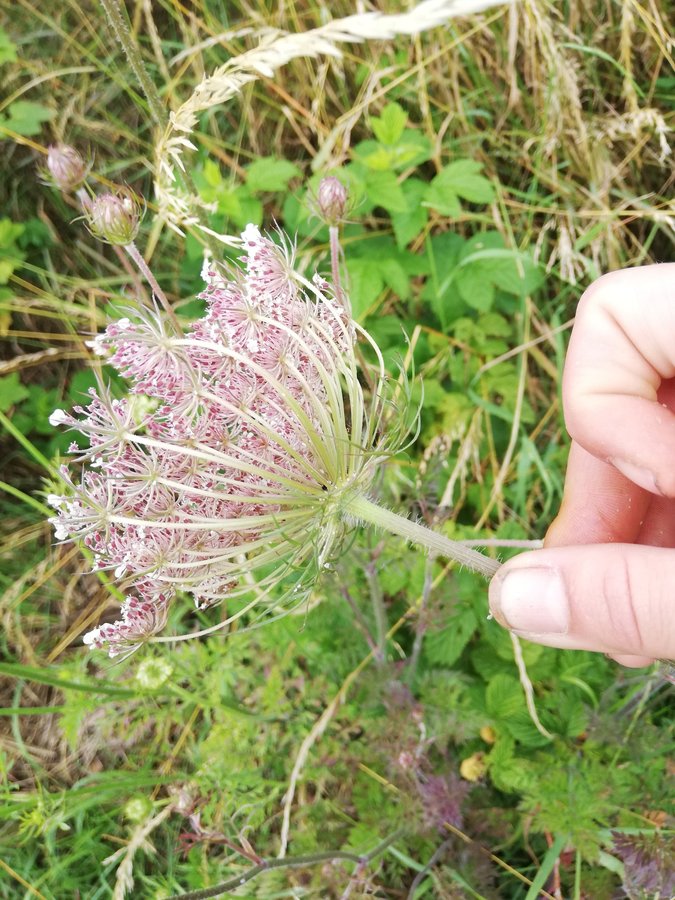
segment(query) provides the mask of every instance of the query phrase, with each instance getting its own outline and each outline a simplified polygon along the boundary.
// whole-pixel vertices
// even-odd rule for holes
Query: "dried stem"
[[[345,851],[329,851],[290,858],[281,858],[265,860],[260,864],[251,868],[246,872],[213,887],[172,896],[167,900],[208,900],[238,888],[269,869],[305,867],[335,860],[345,860],[353,862],[363,867],[377,858],[390,846],[404,834],[404,829],[398,829],[381,842],[367,854],[359,855]]]
[[[524,691],[528,710],[531,719],[536,728],[543,736],[549,740],[553,740],[553,736],[542,724],[540,720],[535,706],[533,686],[528,674],[519,639],[515,634],[510,633],[514,651],[514,655],[520,678],[520,681]]]

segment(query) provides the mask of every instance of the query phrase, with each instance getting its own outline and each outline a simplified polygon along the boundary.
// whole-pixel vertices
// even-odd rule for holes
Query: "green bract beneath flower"
[[[88,448],[70,447],[85,465],[77,485],[65,468],[62,474],[71,486],[67,496],[49,498],[59,512],[54,519],[58,539],[79,539],[94,555],[96,568],[112,569],[129,593],[120,621],[95,628],[84,640],[115,655],[134,648],[163,628],[177,590],[191,594],[200,609],[227,600],[229,622],[256,606],[269,609],[300,602],[337,553],[350,521],[350,503],[367,494],[381,461],[400,446],[407,430],[393,413],[379,348],[351,319],[332,286],[319,275],[308,281],[294,269],[292,254],[249,225],[242,235],[245,269],[225,277],[214,268],[205,267],[207,312],[184,334],[158,312],[137,311],[111,324],[93,344],[129,382],[129,396],[115,400],[104,387],[92,392],[89,406],[77,408],[78,418],[57,409],[51,420],[88,435]],[[368,396],[362,387],[355,349],[359,333],[371,346],[377,361]],[[132,395],[142,395],[153,400],[140,419]]]

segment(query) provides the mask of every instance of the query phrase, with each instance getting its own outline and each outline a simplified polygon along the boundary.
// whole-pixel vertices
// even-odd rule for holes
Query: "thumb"
[[[490,608],[496,619],[515,634],[528,640],[563,649],[582,649],[608,653],[626,665],[643,666],[650,664],[654,658],[675,659],[675,600],[672,593],[675,580],[675,550],[638,545],[596,544],[552,548],[522,554],[502,566],[490,584]]]

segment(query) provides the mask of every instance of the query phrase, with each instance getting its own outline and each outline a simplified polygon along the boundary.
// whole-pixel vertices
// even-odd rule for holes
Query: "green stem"
[[[136,265],[139,271],[145,278],[153,293],[161,303],[176,329],[177,335],[182,335],[183,331],[172,307],[166,295],[153,274],[134,242],[129,243],[124,248]]]
[[[113,31],[123,50],[138,82],[147,100],[150,112],[158,128],[165,130],[169,124],[169,117],[156,86],[150,76],[131,32],[123,5],[117,0],[99,0]],[[181,176],[187,189],[190,193],[193,206],[199,193],[189,171],[182,171]],[[203,236],[206,245],[214,258],[218,259],[221,247],[205,232]],[[209,226],[203,212],[197,205],[196,214],[203,229]]]
[[[164,129],[168,123],[168,117],[156,87],[146,69],[140,53],[132,37],[120,3],[116,0],[100,0],[101,5],[139,83],[146,97],[153,118],[158,127]]]
[[[331,270],[336,296],[339,302],[345,305],[345,297],[341,284],[339,255],[340,257],[339,231],[337,226],[333,225],[329,227],[329,237],[331,264]]]
[[[379,665],[383,664],[386,658],[387,622],[387,617],[380,582],[376,572],[375,563],[372,562],[365,566],[364,571],[369,588],[374,613],[376,632],[376,658]]]
[[[404,538],[414,544],[424,547],[432,554],[455,560],[466,567],[487,577],[492,577],[500,567],[499,562],[458,542],[452,540],[424,526],[420,525],[369,500],[364,495],[356,495],[345,503],[342,512],[365,523],[374,525]]]

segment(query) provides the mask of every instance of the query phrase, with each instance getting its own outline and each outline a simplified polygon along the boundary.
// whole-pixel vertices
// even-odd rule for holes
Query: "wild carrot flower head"
[[[83,465],[77,484],[64,466],[63,476],[69,486],[65,496],[51,496],[57,539],[79,539],[93,554],[96,568],[112,569],[129,592],[120,621],[96,628],[84,640],[95,647],[107,646],[111,656],[131,650],[162,628],[177,591],[189,593],[199,609],[226,600],[229,621],[261,603],[263,609],[278,609],[283,600],[299,602],[332,559],[349,519],[344,513],[349,497],[367,492],[379,464],[405,433],[393,423],[381,428],[388,403],[381,359],[369,400],[362,388],[354,351],[359,330],[329,284],[318,276],[309,281],[294,271],[292,254],[249,225],[242,235],[245,269],[227,277],[206,265],[206,314],[183,334],[157,311],[136,311],[110,324],[93,344],[129,382],[129,396],[116,400],[104,386],[90,392],[89,405],[76,407],[74,415],[56,409],[50,420],[86,435],[89,447],[70,446]]]

